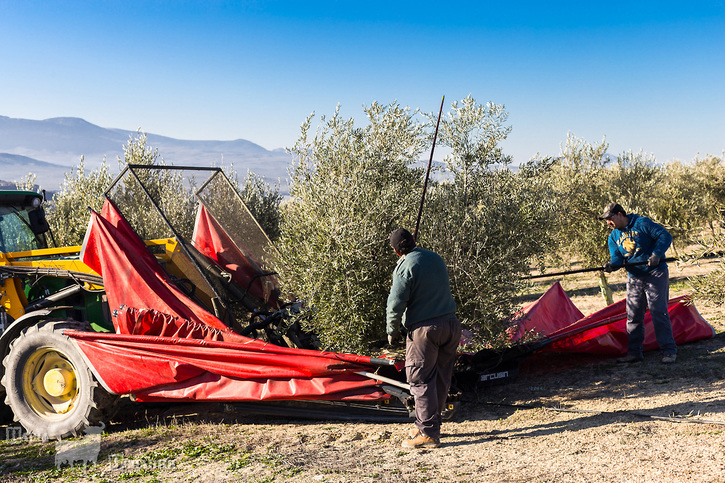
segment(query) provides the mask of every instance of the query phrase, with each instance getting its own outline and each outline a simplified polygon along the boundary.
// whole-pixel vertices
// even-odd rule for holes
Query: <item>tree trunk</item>
[[[608,306],[613,304],[613,300],[611,288],[609,287],[607,279],[603,271],[598,271],[599,279],[599,284],[602,295],[605,301]]]

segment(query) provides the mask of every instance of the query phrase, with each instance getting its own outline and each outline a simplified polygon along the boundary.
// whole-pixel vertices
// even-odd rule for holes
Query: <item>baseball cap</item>
[[[603,213],[598,218],[603,220],[607,219],[618,213],[626,214],[625,210],[617,203],[609,203],[605,208]]]
[[[406,254],[415,248],[416,244],[413,235],[404,228],[398,228],[390,234],[390,243],[392,247],[402,254]]]

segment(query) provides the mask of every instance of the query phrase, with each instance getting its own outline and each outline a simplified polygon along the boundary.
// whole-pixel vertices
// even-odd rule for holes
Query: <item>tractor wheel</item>
[[[101,413],[98,407],[100,400],[109,396],[96,382],[80,351],[70,338],[62,334],[63,329],[87,330],[81,323],[73,321],[45,321],[26,329],[11,343],[9,352],[3,362],[5,373],[1,381],[6,393],[5,403],[12,409],[16,420],[31,434],[45,440],[79,435],[88,427],[100,421]]]

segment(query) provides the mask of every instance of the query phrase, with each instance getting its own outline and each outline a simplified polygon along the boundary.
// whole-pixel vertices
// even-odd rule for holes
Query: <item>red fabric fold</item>
[[[279,308],[279,302],[273,275],[261,275],[265,272],[244,246],[239,241],[235,242],[219,223],[204,206],[200,204],[196,219],[192,241],[195,247],[202,253],[219,264],[226,271],[232,275],[232,279],[244,289],[248,289],[250,294],[273,308]]]
[[[541,351],[619,355],[626,354],[628,338],[626,331],[626,300],[623,299],[584,318],[557,282],[544,293],[539,299],[522,310],[522,318],[510,332],[512,340],[519,340],[524,334],[531,333],[538,335],[538,340],[545,340],[549,342]],[[673,334],[678,345],[711,337],[715,334],[712,326],[701,316],[688,296],[682,296],[669,300],[668,310],[672,324]],[[645,339],[643,347],[644,352],[658,349],[650,315],[648,311],[645,316]]]
[[[221,330],[229,330],[225,324],[187,296],[176,287],[158,262],[111,201],[107,199],[100,215],[92,211],[91,218],[81,252],[81,260],[87,265],[102,276],[110,308],[112,313],[126,306],[140,308],[152,308],[156,311],[194,321]],[[117,333],[129,333],[128,324],[114,317],[114,325]]]

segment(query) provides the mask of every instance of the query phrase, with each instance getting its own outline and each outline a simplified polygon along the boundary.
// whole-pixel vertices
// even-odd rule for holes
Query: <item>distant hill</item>
[[[87,169],[92,170],[99,166],[105,158],[113,171],[117,171],[117,157],[123,157],[123,148],[131,137],[136,137],[138,132],[100,127],[79,118],[66,117],[43,120],[29,120],[0,116],[0,178],[11,181],[19,181],[31,172],[37,175],[36,183],[49,190],[57,190],[64,178],[64,173],[71,173],[83,155]],[[230,141],[198,140],[181,140],[147,133],[147,145],[157,150],[166,163],[178,166],[233,166],[242,179],[248,170],[257,174],[274,186],[280,181],[280,191],[287,192],[287,171],[292,158],[281,149],[270,151],[252,142],[241,139]]]
[[[58,191],[60,185],[64,178],[66,172],[72,171],[71,167],[45,162],[26,156],[4,153],[0,152],[0,175],[4,179],[0,181],[0,189],[8,190],[12,190],[16,189],[16,182],[20,182],[31,173],[36,175],[35,185],[41,188],[46,189],[49,194]]]

